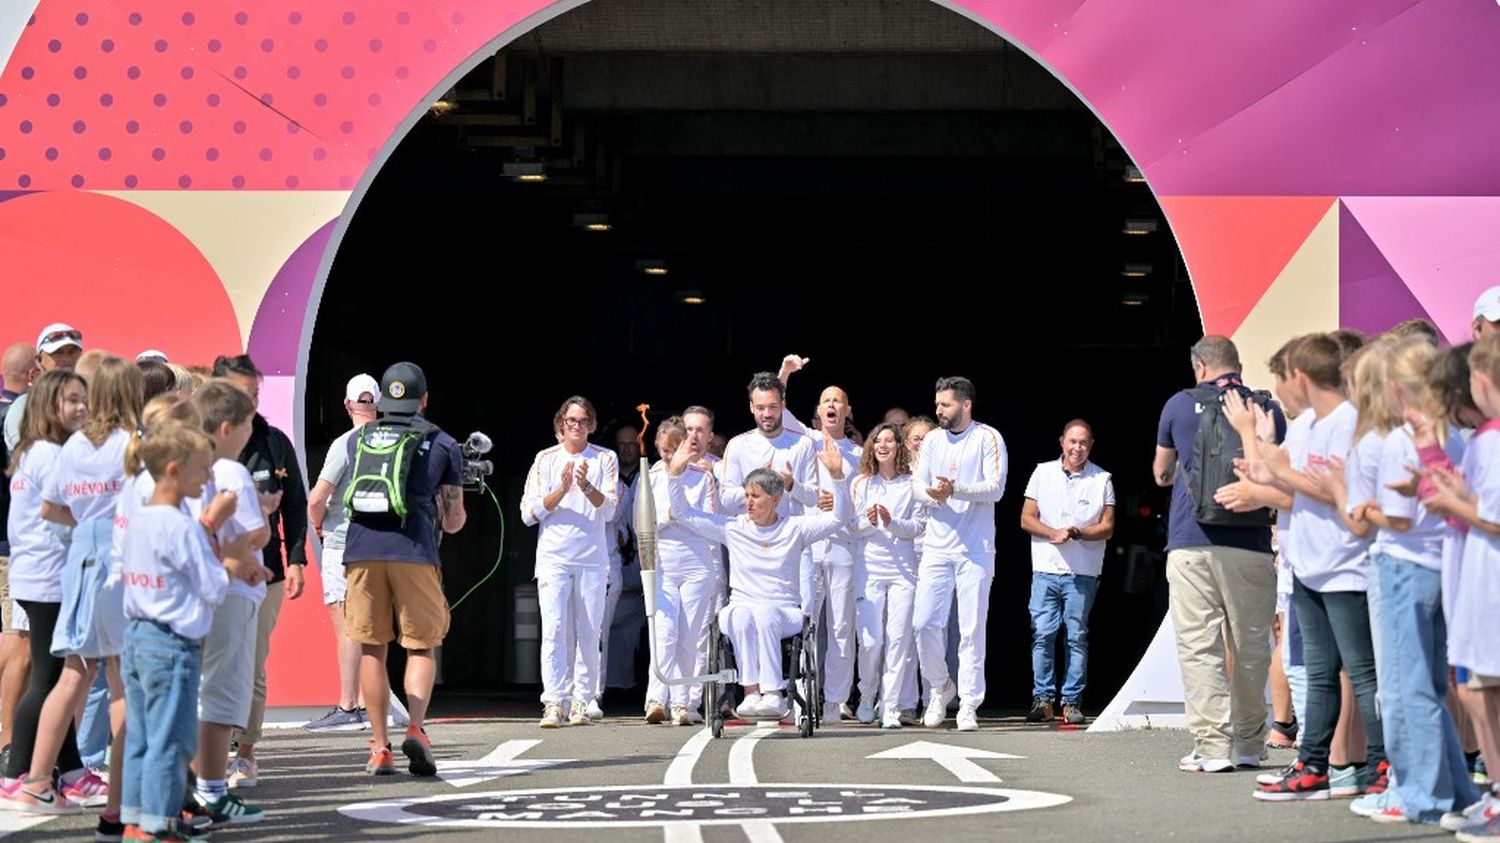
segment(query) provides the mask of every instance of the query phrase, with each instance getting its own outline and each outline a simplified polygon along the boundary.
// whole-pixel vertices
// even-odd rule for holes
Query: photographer
[[[344,555],[346,577],[345,624],[349,637],[361,644],[360,680],[373,735],[366,771],[379,776],[395,773],[394,762],[387,735],[386,702],[389,692],[386,674],[386,649],[399,630],[399,643],[409,652],[404,680],[410,719],[402,746],[414,776],[433,776],[437,771],[423,726],[435,679],[434,648],[440,645],[449,628],[449,607],[442,590],[437,532],[457,533],[467,520],[462,498],[463,458],[456,440],[422,418],[428,397],[425,375],[414,363],[393,364],[381,378],[377,419],[350,442],[351,481]],[[393,489],[380,481],[381,449],[399,459],[408,459],[405,489]]]

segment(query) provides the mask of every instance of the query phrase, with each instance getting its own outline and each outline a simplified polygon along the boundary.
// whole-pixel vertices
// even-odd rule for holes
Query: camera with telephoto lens
[[[462,485],[465,490],[477,491],[483,488],[486,478],[493,473],[493,464],[489,459],[479,459],[491,450],[493,444],[490,438],[482,432],[474,431],[460,446],[463,458]]]

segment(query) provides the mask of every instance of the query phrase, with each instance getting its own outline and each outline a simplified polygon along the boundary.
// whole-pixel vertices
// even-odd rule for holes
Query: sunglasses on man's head
[[[81,343],[82,337],[81,332],[74,330],[68,330],[64,331],[57,331],[50,333],[43,337],[42,345],[44,345],[66,340],[70,340]]]

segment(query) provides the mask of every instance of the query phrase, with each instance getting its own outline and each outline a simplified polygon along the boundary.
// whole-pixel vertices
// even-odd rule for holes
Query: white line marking
[[[0,839],[12,834],[27,830],[46,822],[54,817],[48,816],[31,815],[12,812],[0,812]]]
[[[730,784],[745,785],[753,785],[759,783],[753,765],[753,754],[756,744],[764,738],[779,731],[779,725],[760,725],[749,734],[736,740],[731,748],[728,763]],[[783,843],[783,839],[772,823],[765,821],[747,821],[742,826],[749,843]]]
[[[663,783],[669,785],[678,784],[683,785],[692,784],[692,771],[707,745],[713,740],[711,730],[705,727],[690,738],[678,752],[666,771]]]
[[[993,752],[968,747],[925,741],[918,741],[867,756],[870,759],[929,759],[942,766],[962,782],[969,783],[1001,783],[1001,778],[968,759],[974,758],[993,759],[1018,759],[1022,756]]]
[[[693,769],[704,751],[713,738],[711,730],[705,727],[694,735],[681,747],[668,768],[664,777],[664,785],[691,785]],[[703,843],[702,827],[697,824],[687,824],[675,825],[670,824],[663,827],[664,843]]]
[[[519,756],[540,744],[540,740],[506,740],[480,760],[443,761],[436,775],[452,786],[460,788],[502,777],[511,776],[562,764],[571,763],[573,759],[520,759]]]

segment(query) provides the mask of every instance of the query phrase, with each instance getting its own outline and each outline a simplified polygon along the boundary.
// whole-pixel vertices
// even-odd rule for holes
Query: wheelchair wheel
[[[789,672],[788,693],[792,698],[794,706],[794,724],[803,738],[810,737],[814,731],[816,714],[814,698],[809,695],[808,675],[806,671],[805,639],[801,637],[791,639],[788,656]]]
[[[721,737],[725,720],[722,705],[723,686],[717,680],[708,680],[705,684],[703,696],[704,709],[713,738]],[[708,638],[707,669],[709,673],[716,673],[723,668],[723,657],[718,627],[716,618],[711,620]]]
[[[821,726],[821,716],[822,694],[820,668],[817,657],[816,634],[816,624],[809,624],[804,638],[802,671],[807,678],[804,684],[811,711],[811,730]]]

